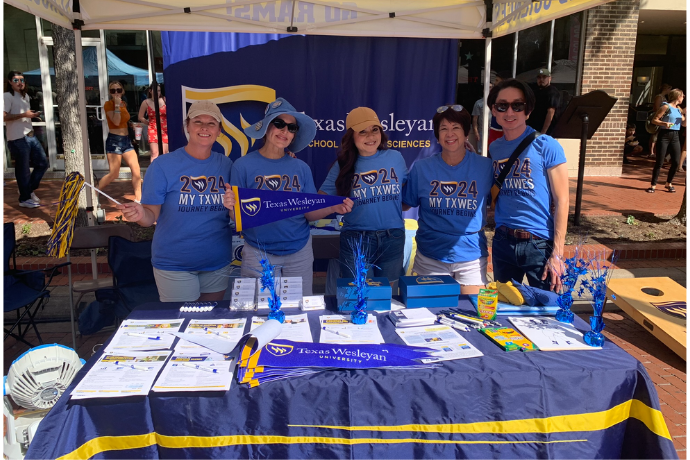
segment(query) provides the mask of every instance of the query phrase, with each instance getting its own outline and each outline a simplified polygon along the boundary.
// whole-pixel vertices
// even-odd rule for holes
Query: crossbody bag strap
[[[492,210],[495,206],[496,202],[499,193],[505,180],[513,165],[521,154],[539,135],[538,131],[534,131],[523,139],[511,155],[496,179],[495,177],[494,182],[491,190],[492,202]]]

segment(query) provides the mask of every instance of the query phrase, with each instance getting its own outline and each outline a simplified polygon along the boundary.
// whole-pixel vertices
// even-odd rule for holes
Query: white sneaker
[[[32,201],[36,203],[36,204],[40,204],[40,200],[34,192],[32,192],[31,195],[30,201]]]
[[[19,205],[20,207],[31,208],[36,208],[40,206],[39,204],[31,200],[25,200],[27,201],[20,202]]]

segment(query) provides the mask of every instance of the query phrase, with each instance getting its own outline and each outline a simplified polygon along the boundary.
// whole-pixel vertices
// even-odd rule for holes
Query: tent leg
[[[485,40],[485,54],[483,90],[483,98],[485,103],[483,110],[483,124],[481,128],[481,150],[483,156],[488,156],[488,140],[489,126],[491,118],[490,108],[488,106],[488,95],[490,90],[491,74],[491,64],[492,58],[491,54],[492,50],[492,38],[488,36]]]

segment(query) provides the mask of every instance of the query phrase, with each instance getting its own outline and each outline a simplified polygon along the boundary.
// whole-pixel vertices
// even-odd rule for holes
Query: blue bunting
[[[577,283],[579,278],[586,275],[588,264],[581,256],[583,243],[582,242],[575,247],[574,256],[565,260],[564,263],[565,267],[564,272],[560,275],[562,286],[562,292],[558,298],[557,302],[560,308],[556,314],[556,319],[561,322],[568,323],[572,323],[574,318],[571,308],[573,301],[572,295],[574,288]]]
[[[618,258],[619,254],[615,251],[612,253],[610,265],[606,263],[606,251],[597,251],[588,254],[588,265],[590,274],[590,278],[582,280],[580,292],[582,296],[586,290],[591,294],[592,298],[591,303],[593,307],[593,314],[590,318],[591,331],[585,333],[584,338],[585,342],[592,346],[602,346],[605,340],[604,336],[601,333],[605,326],[602,315],[606,300],[607,285],[613,273],[613,267]]]

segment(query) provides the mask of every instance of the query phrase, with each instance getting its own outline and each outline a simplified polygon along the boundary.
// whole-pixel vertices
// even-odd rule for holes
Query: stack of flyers
[[[379,329],[376,316],[370,314],[367,319],[367,323],[362,325],[357,325],[350,322],[350,315],[326,315],[320,316],[320,343],[360,344],[380,344],[385,342]]]
[[[433,325],[437,318],[437,316],[433,313],[432,313],[426,308],[414,308],[410,309],[407,309],[389,312],[389,317],[395,326],[396,328],[401,327],[407,327]]]
[[[179,319],[161,320],[125,320],[118,329],[104,352],[116,352],[124,350],[154,350],[169,349],[172,345],[175,338],[172,333],[178,332],[184,320]]]
[[[425,326],[413,327],[402,329],[396,329],[396,332],[405,343],[410,346],[422,346],[435,349],[436,351],[431,358],[422,359],[422,362],[429,363],[439,361],[450,360],[483,356],[483,353],[470,343],[460,334],[450,326],[437,324],[432,326]]]
[[[276,338],[298,342],[313,342],[307,313],[296,315],[286,315],[280,333]],[[266,322],[267,318],[265,317],[256,317],[256,316],[251,319],[250,331],[253,331]]]
[[[198,320],[192,318],[185,331],[186,334],[218,337],[226,340],[233,345],[237,343],[243,335],[246,323],[246,318],[240,318],[236,319]],[[176,352],[194,352],[204,348],[201,346],[183,339],[181,339],[175,347]]]
[[[281,277],[276,279],[276,291],[280,298],[281,302],[281,308],[297,308],[300,306],[302,299],[302,277]],[[257,286],[257,305],[258,309],[269,309],[268,300],[270,296],[268,289],[261,290],[260,283]]]
[[[258,283],[258,279],[254,278],[236,278],[233,282],[233,286],[230,305],[236,309],[253,310],[256,302],[256,292]]]
[[[234,368],[232,360],[226,360],[226,356],[213,353],[196,354],[180,353],[175,353],[167,363],[158,379],[153,386],[152,390],[156,392],[195,391],[229,391]]]

